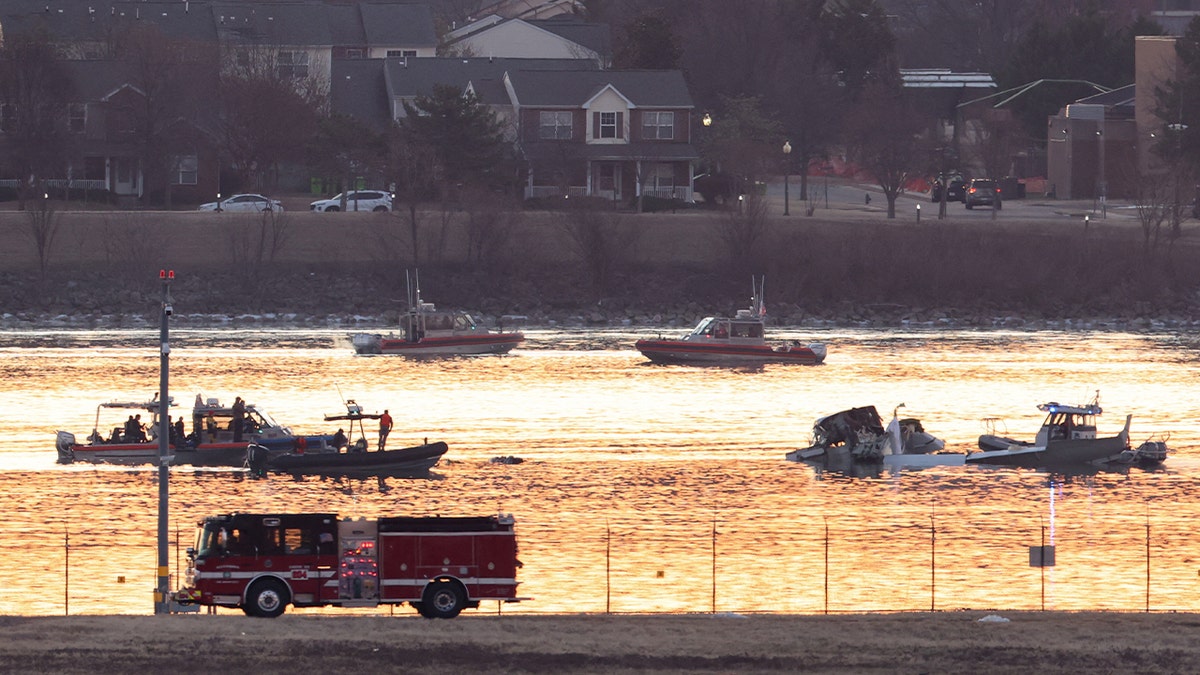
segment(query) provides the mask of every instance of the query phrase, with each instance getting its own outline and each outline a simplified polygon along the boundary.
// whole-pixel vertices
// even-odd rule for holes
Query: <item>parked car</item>
[[[994,208],[998,209],[1002,208],[999,187],[994,179],[975,178],[971,180],[967,185],[963,200],[967,209],[971,209],[977,205],[986,205],[990,206],[994,204]]]
[[[944,185],[946,188],[946,201],[964,201],[967,180],[961,173],[953,172],[944,174],[940,174],[933,179],[930,191],[930,198],[932,202],[938,202],[942,200],[942,191]]]
[[[282,212],[284,209],[280,201],[271,199],[259,194],[235,194],[224,200],[217,202],[202,203],[197,209],[205,211],[254,212],[271,211]]]
[[[366,211],[381,212],[390,211],[392,207],[392,197],[387,191],[377,190],[359,190],[345,192],[345,211]],[[332,198],[315,201],[310,204],[310,210],[320,212],[334,212],[342,210],[343,194],[338,194]]]

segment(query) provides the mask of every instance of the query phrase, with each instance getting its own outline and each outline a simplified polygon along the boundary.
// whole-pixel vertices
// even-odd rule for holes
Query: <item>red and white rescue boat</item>
[[[506,354],[524,340],[524,335],[513,328],[523,324],[525,317],[510,315],[501,317],[498,329],[493,331],[479,325],[471,315],[463,311],[451,310],[438,310],[433,303],[421,302],[419,284],[409,289],[409,309],[401,318],[399,332],[386,335],[375,333],[354,333],[349,336],[357,355],[442,356]]]
[[[640,339],[635,346],[641,353],[655,363],[754,365],[766,363],[794,363],[812,365],[823,363],[826,355],[826,345],[818,343],[769,344],[765,338],[765,309],[762,298],[762,281],[755,281],[751,307],[738,311],[734,317],[706,317],[688,334],[679,339]]]

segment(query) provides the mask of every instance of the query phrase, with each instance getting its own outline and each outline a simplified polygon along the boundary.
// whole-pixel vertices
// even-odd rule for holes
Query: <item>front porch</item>
[[[531,166],[524,191],[526,199],[566,197],[592,197],[617,202],[635,199],[642,196],[689,202],[693,201],[692,166],[691,161],[639,161],[590,160],[574,166]]]

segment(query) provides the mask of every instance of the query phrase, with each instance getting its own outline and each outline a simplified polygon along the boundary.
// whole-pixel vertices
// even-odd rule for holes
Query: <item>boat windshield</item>
[[[280,426],[266,411],[255,407],[247,412],[252,412],[256,415],[261,418],[261,423],[258,428],[272,428]]]
[[[459,331],[472,331],[476,329],[476,323],[470,315],[465,313],[460,313],[455,315],[454,322],[454,330]]]
[[[693,335],[698,336],[711,333],[713,325],[717,320],[713,317],[706,317],[700,321],[690,334]]]

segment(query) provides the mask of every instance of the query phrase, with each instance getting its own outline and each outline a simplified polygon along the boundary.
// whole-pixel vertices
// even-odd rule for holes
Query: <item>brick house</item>
[[[643,195],[691,200],[693,167],[699,155],[692,141],[695,108],[681,71],[546,71],[520,70],[505,72],[504,83],[516,122],[516,144],[528,167],[525,197],[594,196],[621,202]]]
[[[44,176],[51,188],[61,185],[107,191],[117,200],[192,203],[212,199],[219,190],[221,165],[209,130],[215,128],[217,71],[232,69],[250,60],[263,60],[281,77],[317,80],[328,91],[335,61],[390,57],[403,58],[432,57],[436,50],[436,35],[429,6],[416,3],[383,1],[339,3],[304,0],[296,2],[212,2],[205,0],[138,1],[8,0],[0,8],[0,40],[45,31],[60,52],[73,87],[66,133],[71,155],[65,159],[61,176]],[[149,99],[145,80],[130,63],[115,59],[119,36],[133,29],[150,27],[178,48],[194,50],[196,57],[171,78],[177,83],[176,105],[153,121],[155,129],[137,128],[148,116],[130,114]],[[15,185],[19,177],[0,166],[2,184]],[[0,118],[10,108],[17,103],[0,100]],[[154,171],[142,164],[152,157],[161,165]],[[0,123],[0,158],[4,152],[5,134]],[[217,54],[218,62],[201,53],[206,51]]]

